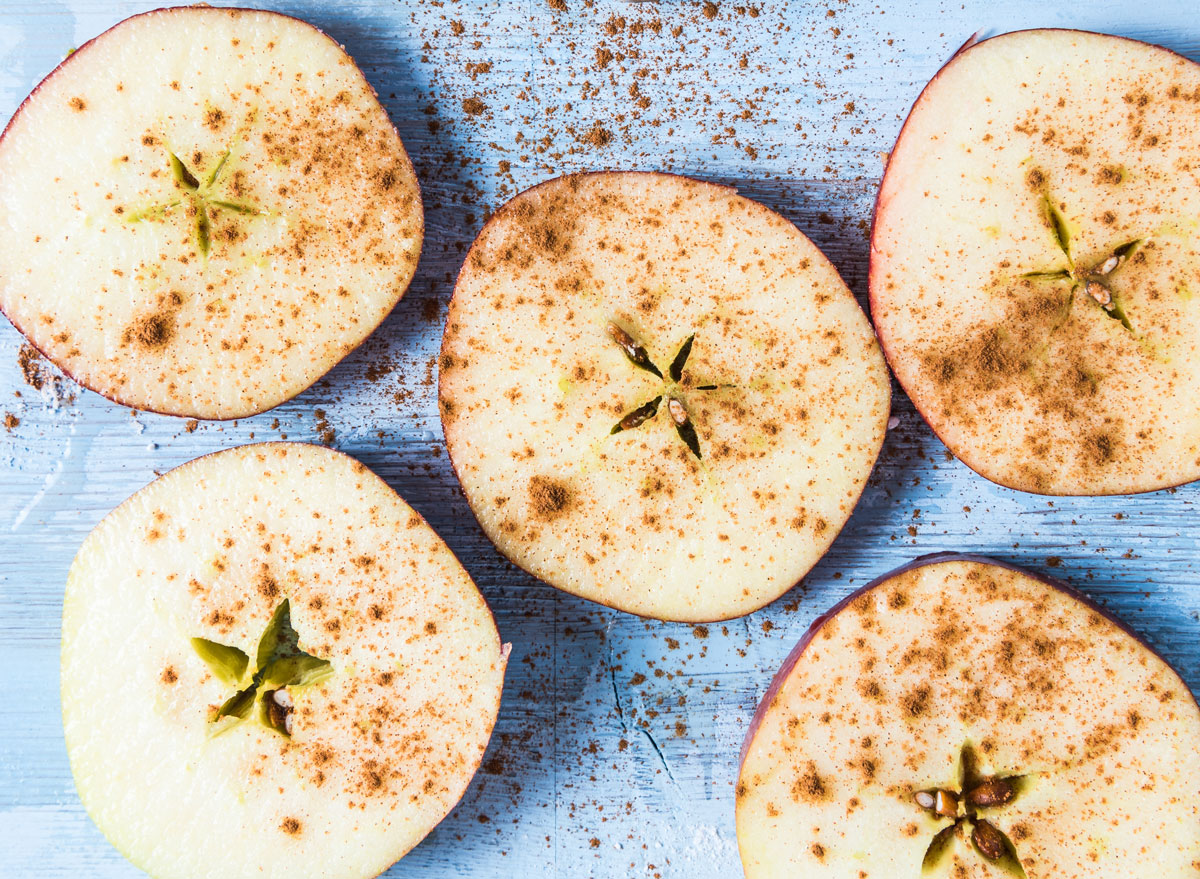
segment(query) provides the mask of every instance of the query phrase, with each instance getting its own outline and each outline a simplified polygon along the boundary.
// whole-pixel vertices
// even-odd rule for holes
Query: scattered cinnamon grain
[[[41,390],[51,377],[47,371],[40,352],[28,343],[22,345],[18,352],[18,365],[24,379],[27,384],[37,390]]]
[[[581,142],[599,148],[605,147],[609,145],[613,138],[612,132],[604,127],[597,120],[590,129],[580,137]]]

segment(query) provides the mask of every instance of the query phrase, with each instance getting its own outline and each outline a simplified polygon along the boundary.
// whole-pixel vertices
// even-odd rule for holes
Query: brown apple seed
[[[1012,783],[1004,779],[994,778],[982,782],[966,794],[966,799],[969,805],[984,808],[1002,805],[1009,802],[1015,797],[1016,791]]]
[[[1111,292],[1104,285],[1097,281],[1088,281],[1085,286],[1086,291],[1094,300],[1107,309],[1111,307],[1112,301]]]
[[[275,730],[290,736],[292,727],[292,715],[294,704],[290,695],[284,688],[266,692],[263,701],[269,723]]]
[[[1006,852],[1005,837],[1000,831],[987,821],[977,820],[972,831],[971,838],[978,850],[987,858],[992,861],[999,860]]]
[[[935,798],[935,810],[937,814],[946,817],[955,817],[958,813],[958,798],[956,794],[950,791],[944,790],[937,790]]]
[[[698,460],[702,458],[698,437],[695,429],[682,402],[674,398],[668,398],[668,409],[675,424],[677,433],[680,438],[695,456]]]
[[[624,416],[609,433],[613,434],[633,429],[644,423],[655,415],[662,397],[658,396],[647,403],[633,410]]]
[[[622,348],[628,359],[636,365],[651,372],[660,378],[662,377],[660,370],[652,363],[645,348],[639,344],[626,332],[614,323],[610,322],[607,326],[607,333],[617,345]]]

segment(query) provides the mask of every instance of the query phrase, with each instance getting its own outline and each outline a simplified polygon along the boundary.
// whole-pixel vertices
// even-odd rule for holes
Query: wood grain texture
[[[157,474],[206,452],[253,440],[325,438],[375,469],[430,521],[460,556],[496,611],[501,634],[515,645],[500,720],[487,762],[459,807],[389,877],[740,876],[732,823],[736,758],[745,727],[778,664],[815,616],[853,588],[919,554],[945,549],[982,552],[1065,578],[1120,614],[1200,689],[1200,598],[1195,485],[1137,497],[1049,500],[996,488],[951,459],[898,391],[893,408],[899,419],[859,508],[827,557],[787,596],[748,618],[703,629],[643,621],[557,593],[504,563],[479,530],[450,473],[435,409],[435,361],[442,317],[462,255],[491,209],[530,184],[567,171],[604,168],[665,169],[727,183],[789,216],[827,252],[860,298],[866,293],[867,226],[882,159],[920,87],[967,36],[1035,26],[1081,27],[1138,37],[1200,59],[1200,31],[1192,2],[874,2],[859,0],[762,4],[722,0],[711,19],[700,3],[566,0],[566,12],[543,0],[434,2],[284,0],[275,6],[323,27],[356,57],[397,124],[418,169],[428,212],[422,267],[408,295],[366,344],[300,398],[260,417],[188,429],[183,420],[132,413],[61,381],[32,389],[17,366],[20,336],[0,327],[0,409],[21,421],[0,435],[0,664],[0,874],[17,877],[139,876],[99,835],[75,797],[61,737],[56,681],[60,604],[67,568],[81,540],[106,512]],[[47,2],[0,3],[0,113],[5,118],[68,50],[149,3]],[[597,127],[611,138],[603,147],[586,141]],[[475,116],[462,109],[473,97],[487,106]]]

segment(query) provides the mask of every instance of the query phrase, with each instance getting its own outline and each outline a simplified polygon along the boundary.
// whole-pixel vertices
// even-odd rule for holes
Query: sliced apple
[[[507,654],[484,600],[457,559],[421,517],[360,462],[319,446],[274,443],[242,447],[197,459],[162,476],[109,514],[88,537],[71,567],[64,600],[61,688],[66,743],[80,798],[99,828],[132,863],[159,879],[193,879],[198,876],[367,877],[380,873],[422,839],[457,803],[481,760],[497,715]]]
[[[980,557],[942,554],[917,560],[854,593],[816,621],[784,663],[759,706],[746,737],[736,795],[737,835],[747,879],[802,876],[859,879],[1026,876],[1030,879],[1087,879],[1122,876],[1195,877],[1200,864],[1200,709],[1183,681],[1152,648],[1067,585]]]
[[[37,348],[82,384],[116,401],[142,409],[203,418],[235,418],[266,410],[301,392],[354,348],[381,322],[406,290],[417,265],[423,233],[421,198],[412,165],[386,113],[352,60],[333,40],[306,23],[277,13],[197,6],[159,10],[130,18],[75,51],[37,87],[12,118],[0,142],[0,308]]]
[[[965,464],[1001,485],[1044,494],[1116,494],[1158,489],[1200,478],[1200,138],[1200,66],[1167,50],[1127,39],[1075,31],[1031,30],[992,38],[960,52],[926,87],[902,129],[879,193],[872,244],[870,279],[872,315],[886,355],[901,384],[933,429]]]
[[[765,605],[796,583],[826,551],[852,511],[882,444],[889,405],[887,370],[862,311],[828,260],[788,220],[728,188],[665,174],[624,172],[568,176],[539,185],[508,202],[485,226],[469,252],[451,301],[440,361],[440,406],[449,452],[468,500],[486,532],[508,559],[560,589],[630,612],[663,619],[698,621],[738,616]]]

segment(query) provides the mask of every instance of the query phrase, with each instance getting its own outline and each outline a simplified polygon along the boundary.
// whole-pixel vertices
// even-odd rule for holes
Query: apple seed
[[[680,438],[688,447],[698,460],[702,458],[697,433],[681,401],[675,398],[668,398],[668,409],[675,424],[677,433]]]
[[[935,806],[936,802],[934,794],[928,791],[918,791],[914,796],[915,802],[921,807],[928,810],[933,810]]]
[[[680,401],[671,397],[668,401],[668,409],[675,424],[679,426],[683,426],[689,423],[689,417],[684,407]]]
[[[655,415],[662,398],[660,395],[633,410],[620,419],[609,433],[613,434],[637,428]]]
[[[607,326],[608,334],[624,352],[629,360],[636,365],[650,372],[662,379],[662,373],[651,361],[644,347],[634,341],[630,335],[614,323],[610,321]]]
[[[1005,779],[993,778],[984,781],[975,787],[966,794],[966,799],[969,805],[984,808],[1002,805],[1009,802],[1014,798],[1016,791],[1012,783]]]
[[[972,831],[971,838],[978,850],[989,860],[999,860],[1006,853],[1005,837],[1000,831],[987,821],[977,820]]]
[[[292,730],[293,701],[285,689],[281,688],[264,693],[263,705],[269,725],[277,731],[290,737]]]
[[[1104,285],[1097,281],[1092,280],[1087,282],[1085,286],[1086,293],[1107,310],[1110,310],[1112,306],[1112,299],[1111,292]]]
[[[946,817],[955,817],[958,813],[958,798],[956,794],[950,791],[944,790],[937,790],[935,800],[935,811],[938,815]]]
[[[1102,275],[1107,275],[1113,271],[1120,264],[1120,257],[1114,254],[1106,259],[1096,270],[1097,274]]]

